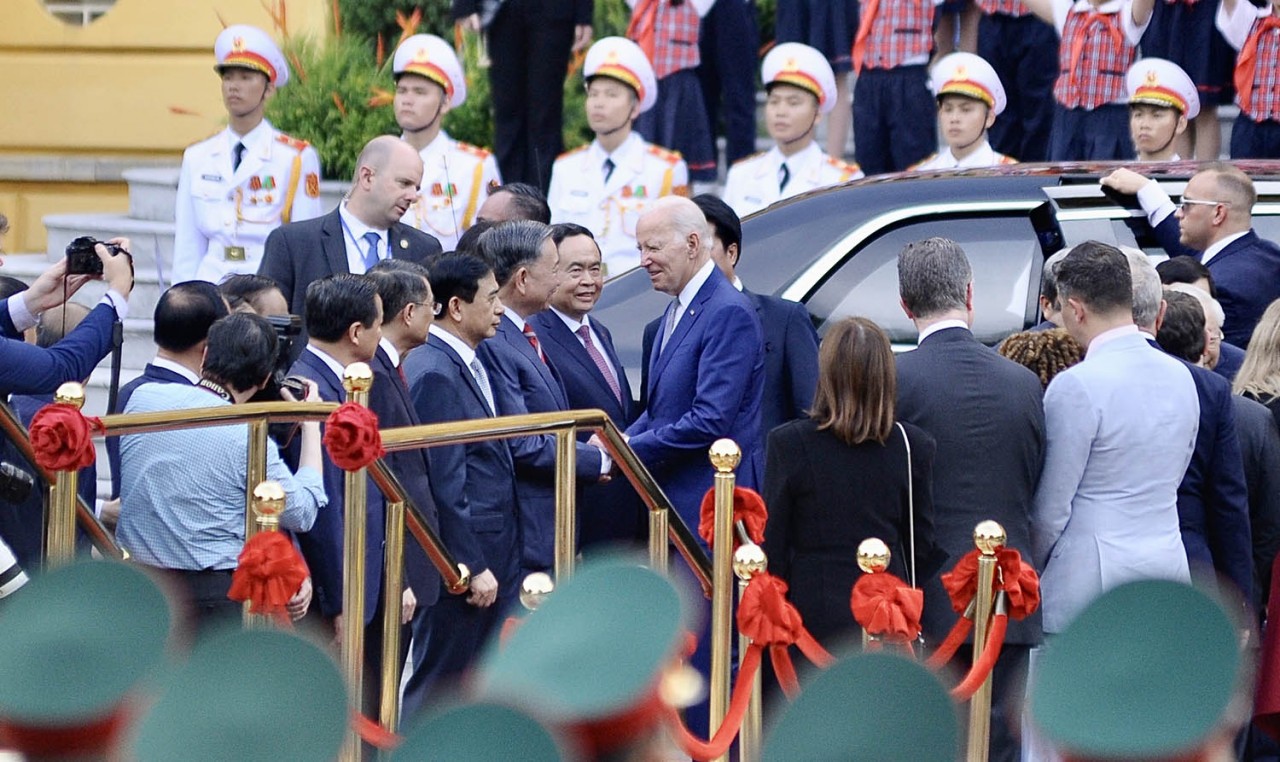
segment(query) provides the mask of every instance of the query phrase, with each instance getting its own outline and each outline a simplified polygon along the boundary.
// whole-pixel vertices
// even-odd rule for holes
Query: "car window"
[[[940,235],[960,242],[974,268],[975,336],[989,344],[1040,320],[1035,308],[1043,259],[1033,227],[1026,216],[939,218],[910,222],[884,232],[858,249],[855,255],[845,260],[806,302],[821,332],[833,321],[856,315],[870,318],[884,328],[894,343],[913,343],[918,332],[900,307],[896,266],[898,254],[908,243]]]

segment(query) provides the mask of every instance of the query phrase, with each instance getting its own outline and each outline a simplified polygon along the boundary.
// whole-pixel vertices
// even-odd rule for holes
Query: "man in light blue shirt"
[[[121,443],[122,501],[117,538],[137,562],[171,572],[189,593],[197,625],[237,616],[241,606],[225,597],[244,542],[248,432],[244,424],[124,436]],[[136,389],[124,412],[135,413],[232,405],[246,401],[265,384],[275,364],[278,343],[269,322],[255,315],[239,313],[218,320],[210,329],[202,378],[198,385],[147,384]],[[267,444],[267,478],[279,482],[286,494],[286,506],[281,518],[282,529],[307,531],[328,501],[322,484],[319,422],[302,424],[300,465],[295,475],[283,462],[273,441]],[[294,620],[306,613],[312,588],[308,578],[288,606]],[[308,390],[307,401],[319,400],[313,384]]]

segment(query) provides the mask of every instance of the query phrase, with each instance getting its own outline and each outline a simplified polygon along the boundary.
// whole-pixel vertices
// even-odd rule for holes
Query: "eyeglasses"
[[[436,302],[412,302],[412,304],[429,309],[432,315],[436,317],[440,316],[443,311],[443,304]]]
[[[1216,206],[1218,205],[1231,206],[1231,202],[1221,201],[1190,199],[1183,197],[1178,205],[1178,207],[1184,211],[1188,205]]]

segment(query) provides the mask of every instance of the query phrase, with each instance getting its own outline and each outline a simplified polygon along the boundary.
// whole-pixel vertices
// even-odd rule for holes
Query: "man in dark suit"
[[[363,277],[344,274],[315,280],[307,288],[306,301],[308,344],[289,372],[316,382],[322,401],[345,402],[346,395],[342,380],[345,368],[354,362],[371,363],[381,336],[381,304],[373,283]],[[343,608],[343,570],[345,473],[325,455],[323,472],[324,484],[330,503],[319,511],[311,530],[298,536],[302,552],[312,573],[315,603],[320,615],[332,623],[335,633],[341,636]],[[384,528],[384,508],[380,493],[370,480],[367,505],[365,602],[364,620],[367,628],[380,630],[381,592]],[[366,646],[373,633],[366,631]],[[366,663],[370,654],[366,647]]]
[[[571,52],[582,50],[591,42],[593,7],[592,0],[453,0],[452,16],[472,32],[485,31],[491,63],[489,74],[494,110],[494,149],[504,182],[523,182],[547,190],[552,162],[563,150],[562,122],[564,82]]]
[[[1226,163],[1214,163],[1202,167],[1188,182],[1177,207],[1155,182],[1129,170],[1118,170],[1104,179],[1103,183],[1122,192],[1135,194],[1148,217],[1158,241],[1171,257],[1185,255],[1194,257],[1207,267],[1212,276],[1215,290],[1227,318],[1223,328],[1225,341],[1246,350],[1254,328],[1266,307],[1280,295],[1280,245],[1260,238],[1252,228],[1251,213],[1258,196],[1252,182],[1244,172]]]
[[[921,428],[936,438],[933,496],[936,543],[948,556],[941,569],[950,570],[959,559],[974,548],[973,531],[978,522],[992,518],[1005,528],[1008,545],[1030,559],[1030,510],[1044,460],[1045,432],[1041,385],[1036,375],[978,342],[971,332],[973,296],[972,270],[962,249],[950,240],[935,238],[909,244],[897,257],[902,307],[921,335],[917,349],[897,355],[897,417]],[[991,759],[1018,759],[1019,743],[1012,731],[1018,726],[1030,647],[1042,639],[1039,613],[1025,620],[1010,622],[1003,652],[994,670]],[[927,643],[938,644],[957,620],[938,577],[925,584],[924,630]],[[972,646],[965,646],[957,659],[963,669],[972,658]]]
[[[520,558],[514,465],[506,442],[491,440],[468,444],[429,448],[427,455],[432,477],[430,484],[438,508],[441,538],[457,560],[472,572],[470,591],[465,597],[444,594],[413,627],[413,671],[404,692],[403,714],[408,719],[465,671],[498,626],[516,596]],[[491,269],[478,258],[464,255],[447,255],[433,263],[430,280],[434,297],[443,309],[431,327],[427,343],[409,354],[405,363],[416,410],[423,424],[493,417],[497,408],[489,373],[476,354],[476,346],[495,333],[504,310]]]
[[[490,372],[501,403],[498,413],[508,415],[569,410],[567,398],[555,365],[549,361],[529,318],[545,309],[560,283],[557,249],[549,227],[539,222],[521,220],[504,223],[485,233],[480,242],[480,256],[493,268],[505,312],[494,337],[481,343],[478,351]],[[554,566],[556,441],[551,434],[509,440],[517,475],[516,489],[519,502],[522,576],[534,572],[550,572]],[[602,450],[585,443],[577,444],[576,475],[581,483],[607,479],[612,464]]]
[[[1251,600],[1253,583],[1252,540],[1247,489],[1229,382],[1199,365],[1206,341],[1205,316],[1200,303],[1189,294],[1161,290],[1159,277],[1143,252],[1126,250],[1133,275],[1135,324],[1147,334],[1154,346],[1184,361],[1191,372],[1199,403],[1199,425],[1191,458],[1177,493],[1177,506],[1182,540],[1192,575],[1213,582],[1216,572],[1235,584],[1243,601]]]
[[[818,366],[818,337],[805,307],[799,303],[749,291],[734,272],[741,255],[741,223],[736,213],[721,198],[703,193],[693,199],[705,215],[710,226],[711,256],[725,277],[752,302],[764,334],[765,378],[761,407],[761,436],[767,439],[768,433],[781,424],[804,416],[811,405],[817,384]]]
[[[1232,382],[1243,363],[1245,351],[1232,343],[1225,341],[1222,327],[1225,323],[1225,313],[1217,299],[1212,275],[1206,266],[1192,256],[1177,256],[1156,264],[1156,269],[1164,286],[1176,286],[1182,284],[1196,288],[1208,296],[1208,303],[1202,298],[1201,303],[1205,308],[1206,328],[1209,332],[1209,343],[1206,347],[1207,367]]]
[[[550,308],[529,318],[551,364],[557,369],[564,386],[569,409],[603,409],[619,428],[625,430],[635,416],[629,381],[614,349],[611,334],[604,325],[589,316],[603,288],[602,257],[589,229],[567,222],[552,227],[552,237],[559,253],[561,284],[552,297]],[[604,484],[585,487],[579,493],[580,545],[584,551],[592,547],[643,541],[647,527],[645,510],[628,481],[617,479]],[[585,442],[591,435],[584,431],[579,438]]]
[[[161,296],[155,307],[153,337],[158,349],[155,358],[145,366],[142,374],[120,388],[114,413],[123,411],[134,391],[145,383],[177,383],[193,385],[199,382],[209,327],[218,319],[228,314],[228,305],[216,286],[206,281],[188,281],[171,286]],[[106,440],[112,483],[112,498],[119,498],[120,472],[119,438],[112,436]],[[118,502],[114,511],[118,517]]]
[[[416,198],[423,173],[422,159],[413,148],[396,137],[380,136],[366,144],[359,158],[354,182],[348,196],[334,211],[317,218],[281,226],[268,235],[259,274],[276,280],[292,313],[305,317],[307,287],[313,281],[338,273],[364,274],[379,260],[393,258],[422,262],[441,251],[439,241],[399,221]]]

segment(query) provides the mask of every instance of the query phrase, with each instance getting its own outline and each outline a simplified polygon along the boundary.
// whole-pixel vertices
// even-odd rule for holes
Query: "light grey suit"
[[[1092,343],[1084,361],[1054,378],[1044,396],[1047,443],[1046,458],[1032,513],[1032,542],[1036,565],[1042,569],[1041,583],[1045,632],[1059,633],[1072,618],[1101,593],[1124,582],[1142,578],[1191,579],[1179,529],[1176,494],[1192,454],[1198,427],[1199,405],[1195,385],[1185,365],[1155,349],[1137,331],[1104,335]]]

